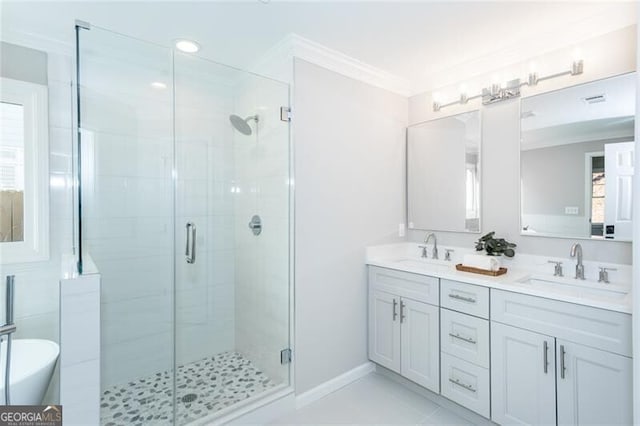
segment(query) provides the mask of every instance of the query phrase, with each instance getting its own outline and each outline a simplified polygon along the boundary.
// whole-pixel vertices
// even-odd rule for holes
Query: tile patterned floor
[[[178,367],[176,385],[177,400],[176,405],[176,424],[184,424],[213,413],[276,386],[276,383],[267,377],[248,360],[236,352],[227,352]],[[124,385],[115,386],[103,392],[101,404],[101,425],[106,426],[133,425],[163,425],[172,423],[172,397],[173,393],[172,372],[167,371],[132,381]]]

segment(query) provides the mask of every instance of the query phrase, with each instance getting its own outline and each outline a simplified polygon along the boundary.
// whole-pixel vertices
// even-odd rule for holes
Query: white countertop
[[[532,256],[520,262],[510,262],[504,265],[509,270],[506,274],[495,277],[455,270],[455,265],[461,262],[461,254],[447,262],[421,259],[418,255],[417,244],[413,243],[397,244],[367,248],[367,265],[376,266],[473,284],[501,290],[509,291],[624,313],[632,313],[631,282],[626,280],[629,265],[617,265],[621,274],[611,284],[597,283],[593,281],[581,281],[568,277],[561,278],[553,277],[553,273],[541,273],[542,260]],[[566,284],[554,284],[543,286],[538,286],[522,282],[530,278],[555,281]],[[544,262],[544,272],[549,268],[545,257]],[[462,253],[466,249],[456,248],[456,253]],[[527,260],[531,261],[528,266]]]

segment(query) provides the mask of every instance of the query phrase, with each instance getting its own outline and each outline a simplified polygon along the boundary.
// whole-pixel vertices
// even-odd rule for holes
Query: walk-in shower
[[[101,275],[101,418],[103,424],[182,424],[223,414],[289,386],[288,354],[290,322],[290,173],[289,124],[280,120],[280,108],[289,104],[289,85],[91,26],[77,29],[79,100],[80,237],[82,264],[93,263]],[[260,217],[260,232],[246,225],[254,216]],[[235,139],[252,135],[258,143],[234,143]],[[237,111],[256,112],[246,119],[232,114]]]

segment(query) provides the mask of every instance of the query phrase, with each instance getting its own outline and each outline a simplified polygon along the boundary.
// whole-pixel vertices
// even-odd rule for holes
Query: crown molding
[[[336,50],[327,47],[321,44],[292,33],[289,34],[267,51],[251,70],[262,73],[272,69],[279,63],[290,61],[294,58],[298,58],[354,79],[386,90],[404,96],[409,96],[411,92],[409,81],[354,58]],[[279,75],[279,79],[285,79],[292,82],[292,72],[287,76]]]
[[[294,56],[296,57],[323,67],[346,76],[383,89],[405,96],[409,96],[411,94],[409,81],[388,72],[356,59],[343,53],[318,43],[295,34],[290,34],[287,38],[290,44]]]

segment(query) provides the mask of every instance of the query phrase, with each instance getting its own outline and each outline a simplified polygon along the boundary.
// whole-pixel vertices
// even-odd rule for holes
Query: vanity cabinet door
[[[401,302],[401,320],[402,324],[401,347],[401,375],[434,392],[439,393],[440,389],[439,375],[440,371],[439,326],[439,307],[403,298]]]
[[[370,360],[380,365],[396,372],[400,374],[400,298],[401,297],[377,290],[371,290],[369,297],[369,356]]]
[[[555,355],[555,339],[552,337],[497,323],[491,323],[491,419],[496,423],[506,425],[556,425]]]
[[[557,344],[557,381],[558,425],[629,425],[633,423],[632,402],[632,359],[630,358],[558,339]]]

